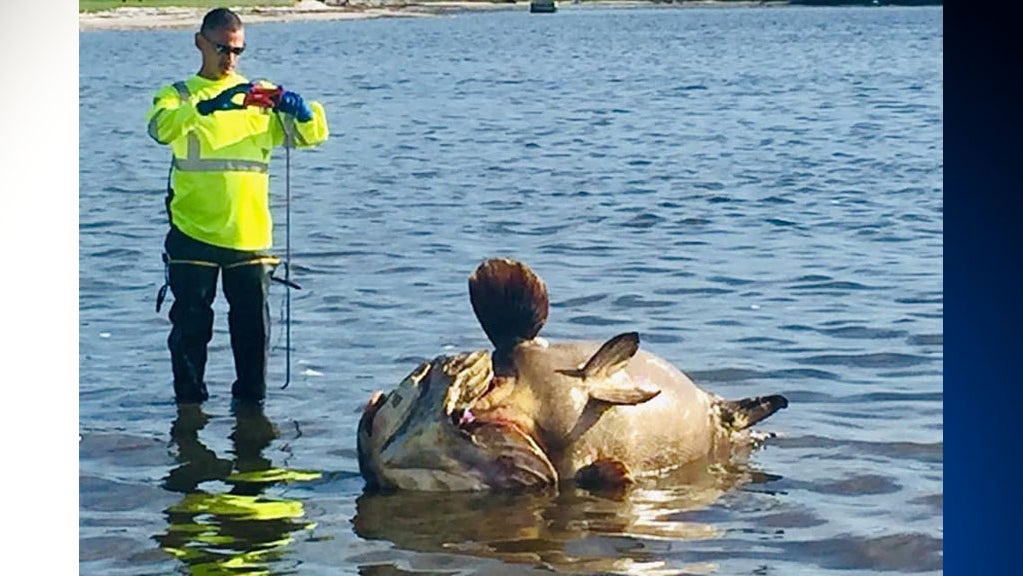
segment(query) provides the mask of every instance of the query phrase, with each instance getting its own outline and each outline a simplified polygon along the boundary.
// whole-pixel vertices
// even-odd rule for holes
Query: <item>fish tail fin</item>
[[[719,403],[722,425],[731,430],[737,431],[746,429],[767,418],[779,410],[788,407],[788,400],[782,395],[763,396],[747,398],[735,401],[724,400]]]
[[[544,283],[526,264],[508,259],[489,259],[480,264],[469,278],[470,299],[475,314],[482,328],[497,350],[508,350],[521,341],[527,341],[536,337],[546,321],[549,308],[548,292]]]

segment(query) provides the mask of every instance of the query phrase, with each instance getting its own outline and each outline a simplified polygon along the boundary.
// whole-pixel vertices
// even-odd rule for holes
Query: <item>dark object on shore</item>
[[[531,0],[530,5],[530,13],[553,13],[557,11],[557,8],[555,0]]]

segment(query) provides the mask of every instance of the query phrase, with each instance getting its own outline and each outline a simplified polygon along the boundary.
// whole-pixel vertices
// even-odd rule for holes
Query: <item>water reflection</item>
[[[716,570],[716,566],[688,564],[679,556],[673,564],[671,551],[678,542],[720,538],[724,530],[714,525],[693,520],[694,512],[710,506],[726,493],[746,484],[771,482],[779,478],[752,470],[742,462],[725,466],[699,462],[655,483],[637,486],[625,492],[600,494],[569,488],[556,493],[528,494],[465,493],[439,494],[412,492],[361,495],[356,502],[356,514],[352,521],[357,535],[368,540],[386,540],[402,550],[424,553],[460,554],[497,560],[560,573],[657,574],[699,573]],[[364,573],[380,564],[362,567]]]
[[[234,458],[221,458],[199,440],[199,433],[210,419],[198,405],[179,405],[177,417],[171,427],[172,444],[176,446],[178,466],[170,471],[162,484],[166,490],[183,494],[181,501],[164,510],[168,523],[167,531],[154,537],[162,548],[183,562],[191,574],[213,575],[269,574],[269,564],[280,559],[295,532],[312,529],[314,525],[306,520],[302,502],[266,495],[268,488],[280,483],[318,478],[320,474],[278,468],[262,453],[279,435],[278,429],[266,416],[261,407],[239,405],[234,408],[235,423],[231,436]],[[202,486],[211,480],[214,486],[228,486],[226,493],[209,490]]]

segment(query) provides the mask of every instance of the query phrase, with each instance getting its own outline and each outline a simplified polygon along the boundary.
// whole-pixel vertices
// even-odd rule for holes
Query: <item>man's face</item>
[[[241,28],[232,30],[228,29],[217,29],[196,33],[196,44],[202,53],[203,63],[201,72],[203,76],[215,78],[224,78],[235,70],[241,52],[245,46],[244,30]]]

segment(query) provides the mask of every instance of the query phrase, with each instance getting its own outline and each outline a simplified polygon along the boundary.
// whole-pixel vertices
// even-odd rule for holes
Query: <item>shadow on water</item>
[[[171,442],[177,449],[177,465],[164,479],[163,488],[183,495],[179,502],[163,510],[169,526],[164,533],[154,536],[161,548],[185,564],[189,574],[213,575],[267,574],[270,564],[281,559],[295,532],[312,529],[314,524],[305,519],[306,514],[302,503],[296,500],[274,497],[266,493],[269,488],[282,483],[317,479],[319,473],[276,468],[262,453],[279,435],[278,429],[265,415],[261,407],[240,405],[234,408],[235,423],[232,433],[233,459],[220,457],[200,441],[199,433],[210,419],[198,405],[180,405],[171,429]],[[203,488],[206,483],[229,487],[223,493]]]
[[[595,493],[570,487],[559,492],[518,494],[401,492],[385,494],[364,494],[356,500],[356,514],[352,521],[355,533],[363,539],[388,541],[398,549],[415,553],[454,555],[496,560],[523,570],[531,568],[541,572],[598,574],[669,574],[714,572],[713,565],[696,565],[674,552],[679,542],[711,540],[724,536],[722,528],[694,520],[691,514],[715,503],[725,494],[747,484],[769,482],[779,479],[739,464],[723,466],[701,462],[651,484],[640,485],[621,493]],[[348,559],[360,566],[360,574],[406,573],[393,558],[366,557]]]

